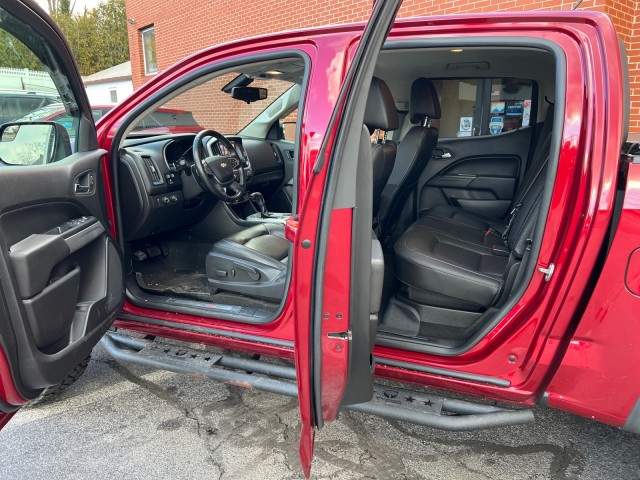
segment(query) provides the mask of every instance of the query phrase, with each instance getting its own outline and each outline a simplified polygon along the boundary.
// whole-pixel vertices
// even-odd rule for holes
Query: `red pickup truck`
[[[0,0],[0,32],[27,48],[47,72],[73,122],[77,151],[72,155],[66,129],[55,122],[15,122],[0,126],[0,288],[0,426],[27,402],[66,386],[81,372],[92,349],[99,341],[117,361],[137,363],[299,398],[301,421],[300,455],[306,475],[310,472],[315,431],[347,409],[448,430],[481,429],[535,421],[530,405],[562,409],[638,433],[640,429],[640,313],[640,148],[626,139],[630,103],[625,53],[607,16],[591,12],[538,12],[395,19],[400,1],[376,2],[369,23],[281,33],[215,46],[192,55],[153,78],[95,124],[69,47],[57,26],[32,0]],[[189,111],[204,130],[197,132],[145,132],[135,128],[158,108]]]

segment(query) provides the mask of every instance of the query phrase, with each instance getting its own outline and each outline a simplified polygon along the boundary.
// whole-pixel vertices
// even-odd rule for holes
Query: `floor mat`
[[[143,289],[154,293],[163,294],[172,294],[192,298],[203,301],[211,301],[212,297],[209,286],[206,274],[189,271],[190,272],[155,269],[158,271],[136,271],[136,278],[138,285]]]
[[[212,300],[215,303],[240,306],[244,307],[261,309],[273,312],[277,311],[280,304],[239,294],[228,292],[219,292],[213,295]]]
[[[144,290],[153,294],[166,295],[213,303],[260,309],[272,312],[277,311],[280,302],[273,302],[230,292],[218,292],[213,295],[205,272],[194,270],[177,269],[164,258],[141,262],[137,262],[134,266],[136,280],[139,287]]]

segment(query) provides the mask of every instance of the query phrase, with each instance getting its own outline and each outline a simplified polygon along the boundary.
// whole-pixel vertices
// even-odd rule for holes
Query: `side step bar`
[[[223,383],[294,397],[298,396],[295,368],[199,350],[108,332],[100,343],[117,362],[129,362],[179,373],[204,376]],[[527,409],[513,410],[487,405],[429,395],[419,392],[380,385],[375,385],[373,399],[366,403],[343,406],[348,410],[449,431],[467,431],[532,423],[534,419],[533,411]]]

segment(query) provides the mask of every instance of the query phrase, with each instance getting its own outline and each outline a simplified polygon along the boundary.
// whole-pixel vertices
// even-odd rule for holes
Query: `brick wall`
[[[126,0],[127,17],[135,22],[128,24],[129,39],[134,87],[138,87],[148,79],[144,74],[140,30],[153,24],[155,28],[158,69],[162,71],[188,54],[218,43],[244,37],[286,30],[366,20],[373,4],[371,0],[277,0],[261,1],[215,0]],[[579,9],[603,11],[609,15],[627,46],[629,56],[632,103],[631,132],[640,133],[640,0],[585,0]],[[425,15],[545,9],[550,10],[569,10],[576,0],[405,0],[398,16],[405,17]]]
[[[213,79],[187,91],[163,105],[163,108],[183,110],[191,112],[199,125],[204,128],[210,128],[228,134],[237,133],[278,97],[293,85],[289,82],[272,79],[256,79],[251,83],[251,87],[268,88],[268,99],[248,104],[234,99],[229,95],[221,91],[224,86],[236,77],[238,73],[232,72]]]

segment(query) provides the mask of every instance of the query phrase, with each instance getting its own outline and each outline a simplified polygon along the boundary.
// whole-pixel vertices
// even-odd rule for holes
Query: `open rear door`
[[[347,74],[315,166],[307,202],[313,197],[322,197],[320,212],[314,209],[303,209],[295,241],[296,328],[295,337],[296,364],[302,427],[299,451],[302,466],[306,476],[310,475],[315,429],[334,420],[341,405],[367,402],[372,398],[374,368],[372,351],[377,328],[377,317],[382,291],[384,265],[381,246],[372,231],[373,208],[370,134],[363,124],[365,106],[377,56],[394,22],[401,0],[377,0]],[[310,284],[301,278],[310,270],[314,281]]]
[[[0,427],[25,402],[38,396],[43,390],[58,384],[88,356],[120,310],[124,297],[123,265],[122,256],[110,232],[109,208],[104,151],[98,149],[95,128],[86,94],[69,48],[60,31],[45,12],[31,0],[0,0],[0,36],[4,45],[2,66],[9,65],[25,74],[17,82],[13,118],[0,129]],[[45,102],[58,104],[72,120],[63,124],[52,122],[29,122],[28,111],[41,108]]]

